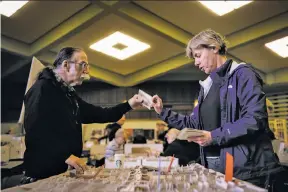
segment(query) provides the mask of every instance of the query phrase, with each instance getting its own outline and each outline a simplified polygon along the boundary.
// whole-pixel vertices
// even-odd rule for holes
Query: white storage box
[[[158,168],[159,166],[159,158],[153,157],[151,158],[144,158],[142,161],[142,166],[148,166]],[[172,157],[159,157],[161,158],[161,162],[160,164],[161,168],[168,168],[170,164],[170,162]],[[171,167],[175,167],[179,166],[179,162],[178,158],[173,157],[175,158],[174,159],[172,163]]]

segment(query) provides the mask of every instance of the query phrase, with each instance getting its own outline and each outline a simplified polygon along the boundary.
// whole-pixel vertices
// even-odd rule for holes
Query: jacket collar
[[[233,74],[233,72],[240,68],[244,63],[239,63],[239,64],[231,59],[228,59],[222,66],[218,68],[214,71],[203,81],[199,80],[199,83],[203,89],[204,99],[205,99],[213,83],[216,79],[217,78],[218,82],[220,79],[220,86],[222,86],[227,79]]]
[[[206,88],[211,87],[211,86],[213,82],[213,80],[216,80],[214,79],[218,77],[222,78],[220,77],[225,77],[227,73],[227,72],[230,68],[232,63],[232,59],[228,59],[222,66],[218,68],[214,71],[203,81],[199,80],[199,84],[204,88]]]
[[[75,92],[75,89],[71,86],[66,83],[54,70],[56,68],[51,67],[47,67],[43,69],[39,74],[38,79],[46,79],[51,80],[60,84],[61,87],[65,89],[69,92],[72,93],[70,92]]]
[[[225,63],[221,66],[215,70],[215,71],[210,74],[213,78],[214,75],[219,75],[217,76],[222,77],[226,76],[226,75],[231,67],[231,66],[234,61],[231,59],[227,59]]]
[[[203,86],[207,86],[211,84],[215,79],[216,78],[223,78],[225,79],[228,78],[231,74],[232,76],[233,72],[239,69],[243,66],[244,67],[246,63],[242,62],[240,63],[236,63],[238,62],[231,60],[233,59],[228,59],[222,66],[218,68],[214,71],[203,81],[199,80],[199,84],[203,87]]]
[[[53,69],[52,71],[56,79],[59,83],[63,84],[63,86],[68,87],[66,88],[70,91],[68,92],[75,92],[75,89],[71,86],[66,83]]]

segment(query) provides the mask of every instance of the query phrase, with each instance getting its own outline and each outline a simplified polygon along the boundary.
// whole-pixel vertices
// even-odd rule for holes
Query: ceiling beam
[[[192,35],[179,27],[171,23],[166,21],[158,16],[144,9],[139,6],[132,3],[130,3],[118,9],[118,11],[125,14],[130,17],[135,19],[143,23],[148,26],[153,28],[166,35],[173,38],[178,41],[186,45],[191,38]]]
[[[274,84],[284,83],[288,83],[288,68],[285,68],[278,70],[267,74],[266,77],[267,75],[267,82],[265,82],[269,85]]]
[[[125,81],[125,77],[119,74],[117,74],[108,70],[107,70],[91,65],[90,70],[90,75],[105,82],[119,87],[126,86]]]
[[[56,27],[50,31],[45,35],[36,41],[31,45],[31,54],[34,55],[56,42],[58,42],[62,39],[69,34],[85,25],[88,21],[90,23],[89,21],[94,18],[98,15],[104,10],[95,4],[90,4],[79,12],[60,24],[60,25]]]
[[[191,60],[186,57],[185,58],[185,54],[181,54],[179,55],[166,61],[151,66],[136,72],[125,77],[125,86],[133,86],[142,82],[150,79],[154,77],[159,76],[167,72],[168,71],[181,67],[187,64],[191,63]]]
[[[9,52],[18,54],[24,56],[30,56],[30,46],[24,43],[13,39],[5,36],[3,35],[1,35],[1,49],[3,49],[9,51]]]
[[[172,24],[142,8],[132,3],[130,3],[119,9],[119,11],[129,16],[130,17],[139,21],[150,27],[154,28],[164,34],[169,36],[186,45],[188,41],[192,38],[192,34],[189,33]],[[283,13],[256,24],[248,27],[244,30],[234,33],[227,37],[227,38],[230,43],[229,49],[231,50],[244,44],[253,41],[277,31],[287,28],[288,24],[287,20],[288,16],[287,12]],[[166,68],[166,71],[160,68],[163,64],[158,64],[159,68],[157,68],[157,65],[153,65],[139,71],[130,75],[126,80],[126,84],[130,85],[131,84],[139,83],[145,80],[145,76],[148,79],[155,77],[157,75],[156,71],[163,73],[167,72],[176,68],[170,67]],[[184,58],[183,60],[179,59],[177,65],[172,59],[173,66],[177,67],[185,65],[192,62],[187,62]],[[257,70],[260,74],[264,81],[266,81],[266,74],[260,70]],[[239,62],[242,60],[237,58],[230,54],[227,56]]]
[[[158,30],[157,31],[154,27],[158,26],[157,25],[153,25],[149,26],[145,24],[145,23],[135,19],[120,11],[118,10],[122,8],[125,10],[131,3],[131,1],[123,1],[116,3],[118,4],[115,3],[109,6],[109,3],[106,1],[102,2],[98,1],[95,1],[95,3],[105,10],[109,10],[109,12],[118,16],[130,22],[135,25],[145,28],[145,30],[151,31],[153,33],[164,38],[171,42],[180,46],[185,46],[187,42],[183,43],[173,38],[171,38],[169,34],[167,34],[163,33]],[[162,19],[156,16],[154,20],[156,19],[156,20]],[[149,11],[149,13],[153,15],[153,13],[150,13]],[[139,16],[134,16],[137,17]]]
[[[115,1],[117,0],[113,1],[101,1],[101,3],[103,3],[107,5],[112,6],[119,2],[120,1]]]
[[[45,62],[42,64],[46,63],[51,65],[53,64],[56,57],[56,54],[50,51],[45,51],[47,52],[43,52],[41,53],[36,55],[35,57],[42,62]]]
[[[154,14],[144,9],[137,5],[131,3],[119,8],[119,12],[125,14],[133,19],[143,23],[143,24],[153,28],[158,31],[182,43],[184,48],[189,40],[193,37],[193,35],[168,22]],[[145,78],[150,79],[156,76],[174,69],[192,62],[191,59],[188,63],[184,53],[183,55],[182,53],[183,59],[175,60],[170,60],[174,67],[166,67],[162,68],[162,66],[168,66],[162,63],[161,63],[150,66],[146,68],[127,76],[126,83],[128,85],[136,84],[144,81]],[[228,54],[227,56],[237,61],[238,62],[242,62],[242,60],[233,56],[234,55]],[[273,29],[279,28],[279,25],[283,27],[283,22],[279,22],[281,23],[277,25],[274,25]],[[265,75],[262,71],[258,70],[264,80],[266,80]],[[261,26],[264,27],[271,24],[270,22]],[[175,62],[180,62],[176,64]],[[158,69],[157,65],[159,65]],[[169,63],[169,61],[166,62]],[[133,81],[134,78],[134,83]]]
[[[21,42],[5,36],[1,35],[2,40],[1,44],[1,48],[13,53],[20,54],[20,55],[30,57],[36,55],[45,49],[49,49],[53,44],[57,43],[67,37],[75,31],[80,30],[88,24],[92,24],[91,20],[95,19],[103,10],[95,4],[90,4],[74,15],[50,31],[30,45]],[[26,64],[29,64],[26,59],[14,65],[7,72],[6,70],[5,76],[6,76],[16,71],[22,67]],[[40,57],[48,63],[53,63],[55,57],[47,56],[47,54],[50,55],[49,51]],[[49,62],[46,60],[49,59]],[[3,79],[3,74],[2,77]]]
[[[8,38],[2,36],[2,47],[7,50],[16,53],[27,56],[31,56],[32,53],[38,55],[37,53],[54,45],[77,29],[82,29],[83,23],[86,24],[102,12],[115,13],[125,19],[130,18],[129,21],[134,20],[144,25],[141,26],[148,28],[152,28],[159,33],[163,34],[168,37],[167,39],[174,43],[175,41],[180,42],[184,49],[188,41],[193,35],[177,26],[144,9],[140,6],[130,2],[121,4],[117,1],[110,4],[104,1],[99,8],[99,3],[93,3],[58,26],[49,32],[30,46]],[[101,68],[93,66],[91,69],[91,75],[101,79],[102,80],[117,86],[129,86],[134,85],[177,68],[191,63],[193,61],[186,59],[184,53],[167,61],[156,64],[129,75],[123,76]],[[287,21],[288,13],[285,12],[239,31],[228,36],[227,37],[230,43],[229,50],[243,45],[280,30],[286,29],[288,25]],[[49,63],[53,63],[55,57],[51,57],[44,54],[39,57],[47,62],[49,59]],[[228,56],[234,59],[232,54]],[[104,75],[100,75],[102,71]]]
[[[182,43],[186,46],[188,42],[193,36],[192,34],[167,21],[152,13],[146,10],[140,6],[133,3],[129,3],[119,9],[118,10],[132,18],[141,22],[148,26],[153,28],[177,40]],[[278,31],[288,27],[287,17],[288,19],[288,11],[282,13],[250,26],[244,29],[227,36],[229,43],[229,49],[233,49],[243,44],[270,34],[276,31]]]
[[[288,16],[288,12],[286,12],[270,18],[266,20],[253,25],[227,36],[227,38],[229,41],[229,49],[231,50],[239,47],[258,39],[281,30],[286,29],[288,28],[288,24],[287,20]]]
[[[98,5],[94,4],[90,4],[76,14],[72,16],[68,19],[50,31],[30,45],[21,42],[1,35],[2,41],[2,48],[8,51],[26,56],[33,56],[44,49],[46,49],[58,42],[76,30],[80,30],[88,24],[92,24],[94,22],[93,19],[104,11]]]

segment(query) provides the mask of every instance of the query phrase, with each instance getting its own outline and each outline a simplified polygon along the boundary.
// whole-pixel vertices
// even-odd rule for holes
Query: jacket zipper
[[[200,116],[201,116],[200,109],[202,103],[204,98],[204,91],[203,87],[201,87],[200,94],[200,98],[198,106],[198,117],[199,123],[200,127],[199,125],[200,130],[203,130],[203,125],[202,120]],[[200,160],[202,165],[206,167],[205,164],[206,166],[204,154],[204,150],[202,146],[200,146]]]

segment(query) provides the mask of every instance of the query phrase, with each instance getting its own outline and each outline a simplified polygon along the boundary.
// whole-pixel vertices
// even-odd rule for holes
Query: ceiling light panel
[[[132,56],[144,51],[149,48],[151,46],[147,44],[138,40],[118,31],[95,43],[90,46],[90,48],[94,50],[105,54],[111,56],[120,60],[124,60]],[[116,44],[120,44],[125,48],[119,49],[117,48]]]
[[[11,16],[17,11],[21,8],[27,3],[29,2],[27,1],[15,1],[9,0],[11,1],[1,1],[0,4],[0,14],[5,15],[3,16],[9,17]]]
[[[284,58],[287,58],[288,56],[288,36],[284,37],[279,39],[265,44],[265,46],[271,50],[276,53],[280,56]]]
[[[213,12],[220,16],[224,15],[234,10],[239,8],[252,2],[253,1],[198,1]]]

